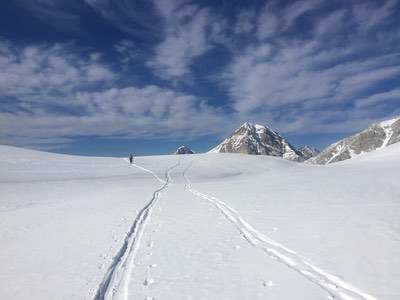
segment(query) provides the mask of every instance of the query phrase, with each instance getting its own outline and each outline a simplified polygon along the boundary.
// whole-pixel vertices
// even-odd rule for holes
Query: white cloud
[[[79,24],[79,7],[91,8],[104,18],[126,33],[126,39],[114,46],[125,74],[120,74],[104,61],[100,53],[79,53],[73,44],[46,44],[21,47],[0,40],[0,96],[3,100],[0,118],[1,139],[35,140],[42,144],[50,140],[67,142],[72,134],[117,135],[138,137],[165,136],[176,134],[198,135],[224,130],[228,123],[236,124],[241,121],[267,122],[285,132],[321,132],[352,131],[391,113],[384,110],[384,103],[395,103],[398,90],[383,92],[379,85],[383,81],[392,82],[400,75],[400,31],[392,25],[399,4],[397,0],[368,2],[352,1],[328,2],[320,0],[307,0],[288,2],[271,0],[258,9],[250,7],[234,16],[225,16],[203,3],[198,5],[188,0],[133,1],[127,0],[85,0],[74,2],[63,0],[34,0],[24,5],[39,17],[51,21],[59,17],[61,26],[67,28],[66,24]],[[141,62],[169,85],[192,79],[194,63],[201,62],[201,56],[218,47],[225,48],[219,53],[231,53],[221,60],[228,63],[220,74],[209,74],[228,94],[225,105],[234,112],[227,115],[198,98],[167,87],[156,87],[142,77],[143,86],[121,86],[122,82],[129,82],[128,72],[132,66]],[[146,44],[134,43],[137,37]]]
[[[221,86],[227,90],[232,100],[232,105],[241,120],[256,120],[275,124],[280,129],[287,132],[317,132],[352,131],[361,124],[367,125],[369,121],[375,121],[392,113],[380,109],[353,109],[357,99],[364,98],[373,92],[380,82],[396,79],[400,73],[399,40],[392,38],[378,51],[374,51],[383,37],[367,32],[359,34],[353,30],[366,19],[373,19],[374,26],[381,26],[374,10],[357,19],[351,19],[354,10],[352,5],[332,10],[321,15],[306,14],[322,7],[322,1],[298,1],[288,6],[269,2],[260,12],[256,24],[257,39],[232,50],[233,58],[220,77]],[[300,16],[305,16],[305,24],[311,24],[294,36],[290,31]],[[388,15],[394,4],[387,0],[378,16]]]
[[[296,1],[288,5],[281,6],[283,5],[279,1],[273,0],[266,3],[261,10],[256,21],[257,23],[257,36],[259,40],[263,40],[271,38],[279,34],[291,29],[299,18],[308,12],[312,11],[319,8],[322,2],[321,0],[316,0]]]
[[[388,0],[386,1],[380,1],[376,3],[370,2],[364,2],[357,4],[353,6],[353,14],[357,24],[360,31],[365,31],[370,30],[378,26],[391,21],[392,20],[391,15],[392,17],[396,10],[400,8],[399,2],[396,0]]]
[[[134,42],[130,40],[122,40],[116,45],[115,46],[115,50],[119,53],[121,64],[125,67],[132,62],[133,62],[138,59],[137,47],[136,46]]]
[[[268,4],[264,6],[257,20],[257,36],[259,40],[263,40],[269,38],[277,33],[279,28],[280,23],[279,18],[273,8],[271,3],[268,3]]]
[[[77,55],[73,45],[32,45],[24,47],[13,46],[3,40],[0,44],[0,97],[1,101],[0,124],[0,143],[29,144],[44,147],[57,143],[71,141],[72,137],[89,135],[104,136],[116,135],[122,137],[164,138],[173,136],[186,138],[218,132],[224,125],[218,109],[214,108],[201,99],[166,88],[149,85],[142,87],[129,86],[121,87],[117,84],[121,78],[102,59],[98,53],[89,53],[85,56]]]
[[[79,57],[73,50],[73,46],[64,44],[47,45],[47,44],[29,46],[21,48],[4,41],[0,41],[0,67],[2,71],[0,75],[0,95],[5,96],[47,95],[63,93],[64,94],[73,92],[77,88],[87,87],[94,84],[112,82],[116,76],[113,71],[101,62],[98,55],[89,55],[86,57]]]
[[[155,48],[154,55],[148,62],[148,66],[154,69],[155,74],[161,77],[174,80],[181,79],[185,75],[190,74],[190,67],[194,60],[209,50],[211,46],[208,36],[208,31],[211,27],[214,21],[209,10],[179,1],[156,1],[154,2],[165,23],[165,36],[162,42]]]
[[[255,25],[254,21],[256,14],[255,10],[250,9],[248,10],[244,10],[239,13],[236,23],[233,29],[233,31],[235,35],[244,34],[250,34],[254,31]]]
[[[395,89],[388,91],[374,94],[362,99],[357,100],[355,104],[356,104],[356,106],[360,108],[372,106],[376,104],[391,102],[396,102],[400,105],[400,89]]]
[[[84,7],[80,1],[76,1],[72,2],[68,0],[31,0],[29,1],[14,1],[19,5],[25,9],[31,12],[34,17],[39,19],[45,22],[49,26],[56,29],[67,32],[83,33],[85,28],[82,28],[82,20],[77,12]]]
[[[296,1],[283,9],[283,25],[284,29],[286,29],[290,27],[295,23],[297,19],[308,12],[312,11],[318,8],[322,4],[322,0],[308,0],[304,1]]]
[[[149,18],[151,10],[151,3],[145,0],[137,0],[133,1],[129,0],[80,0],[102,16],[106,20],[119,29],[142,39],[151,39],[158,35],[158,24],[151,18]]]

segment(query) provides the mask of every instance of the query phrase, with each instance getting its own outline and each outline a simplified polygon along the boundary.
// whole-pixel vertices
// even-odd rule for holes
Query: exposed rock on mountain
[[[370,152],[387,146],[400,141],[400,117],[394,119],[388,120],[380,123],[374,124],[366,129],[359,133],[339,141],[329,146],[318,155],[308,160],[308,162],[319,164],[327,164],[345,160],[359,155],[363,153]]]
[[[320,152],[321,151],[316,148],[305,145],[305,146],[300,147],[298,150],[306,160],[319,154]]]
[[[295,161],[303,161],[304,159],[301,153],[291,145],[279,134],[266,126],[259,125],[246,122],[240,127],[228,138],[216,147],[209,151],[209,153],[240,153],[260,155],[278,156]]]
[[[184,146],[180,146],[176,151],[174,154],[194,154],[194,151],[193,151],[189,148],[188,147],[183,145]]]

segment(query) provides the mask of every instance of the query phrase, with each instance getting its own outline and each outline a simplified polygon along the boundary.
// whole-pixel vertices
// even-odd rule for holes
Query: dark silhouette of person
[[[132,152],[129,156],[129,159],[131,165],[133,162],[133,155]]]

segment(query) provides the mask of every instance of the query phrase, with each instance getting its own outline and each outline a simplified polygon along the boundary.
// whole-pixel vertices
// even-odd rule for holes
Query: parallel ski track
[[[319,286],[329,294],[330,299],[349,300],[378,300],[376,297],[372,296],[337,277],[313,265],[306,259],[287,247],[275,241],[258,231],[251,225],[241,217],[239,213],[224,202],[217,198],[200,192],[192,188],[191,182],[186,173],[191,166],[191,163],[183,173],[186,183],[185,190],[213,204],[237,229],[246,240],[253,246],[261,249],[272,258],[304,277],[311,282]]]
[[[136,164],[133,164],[133,166],[150,173],[159,181],[163,184],[160,188],[154,191],[151,199],[139,212],[125,238],[122,246],[118,252],[114,257],[106,273],[95,294],[94,300],[115,299],[128,299],[128,288],[134,263],[135,256],[137,251],[140,246],[140,242],[147,222],[150,217],[152,210],[157,203],[163,190],[164,190],[170,185],[170,171],[179,165],[179,161],[177,164],[167,169],[164,175],[165,177],[165,181],[158,177],[155,173]]]

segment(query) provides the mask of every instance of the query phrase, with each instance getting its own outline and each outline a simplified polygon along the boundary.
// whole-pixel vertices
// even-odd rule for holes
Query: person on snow
[[[134,163],[133,162],[133,154],[130,154],[129,157],[130,164]]]

